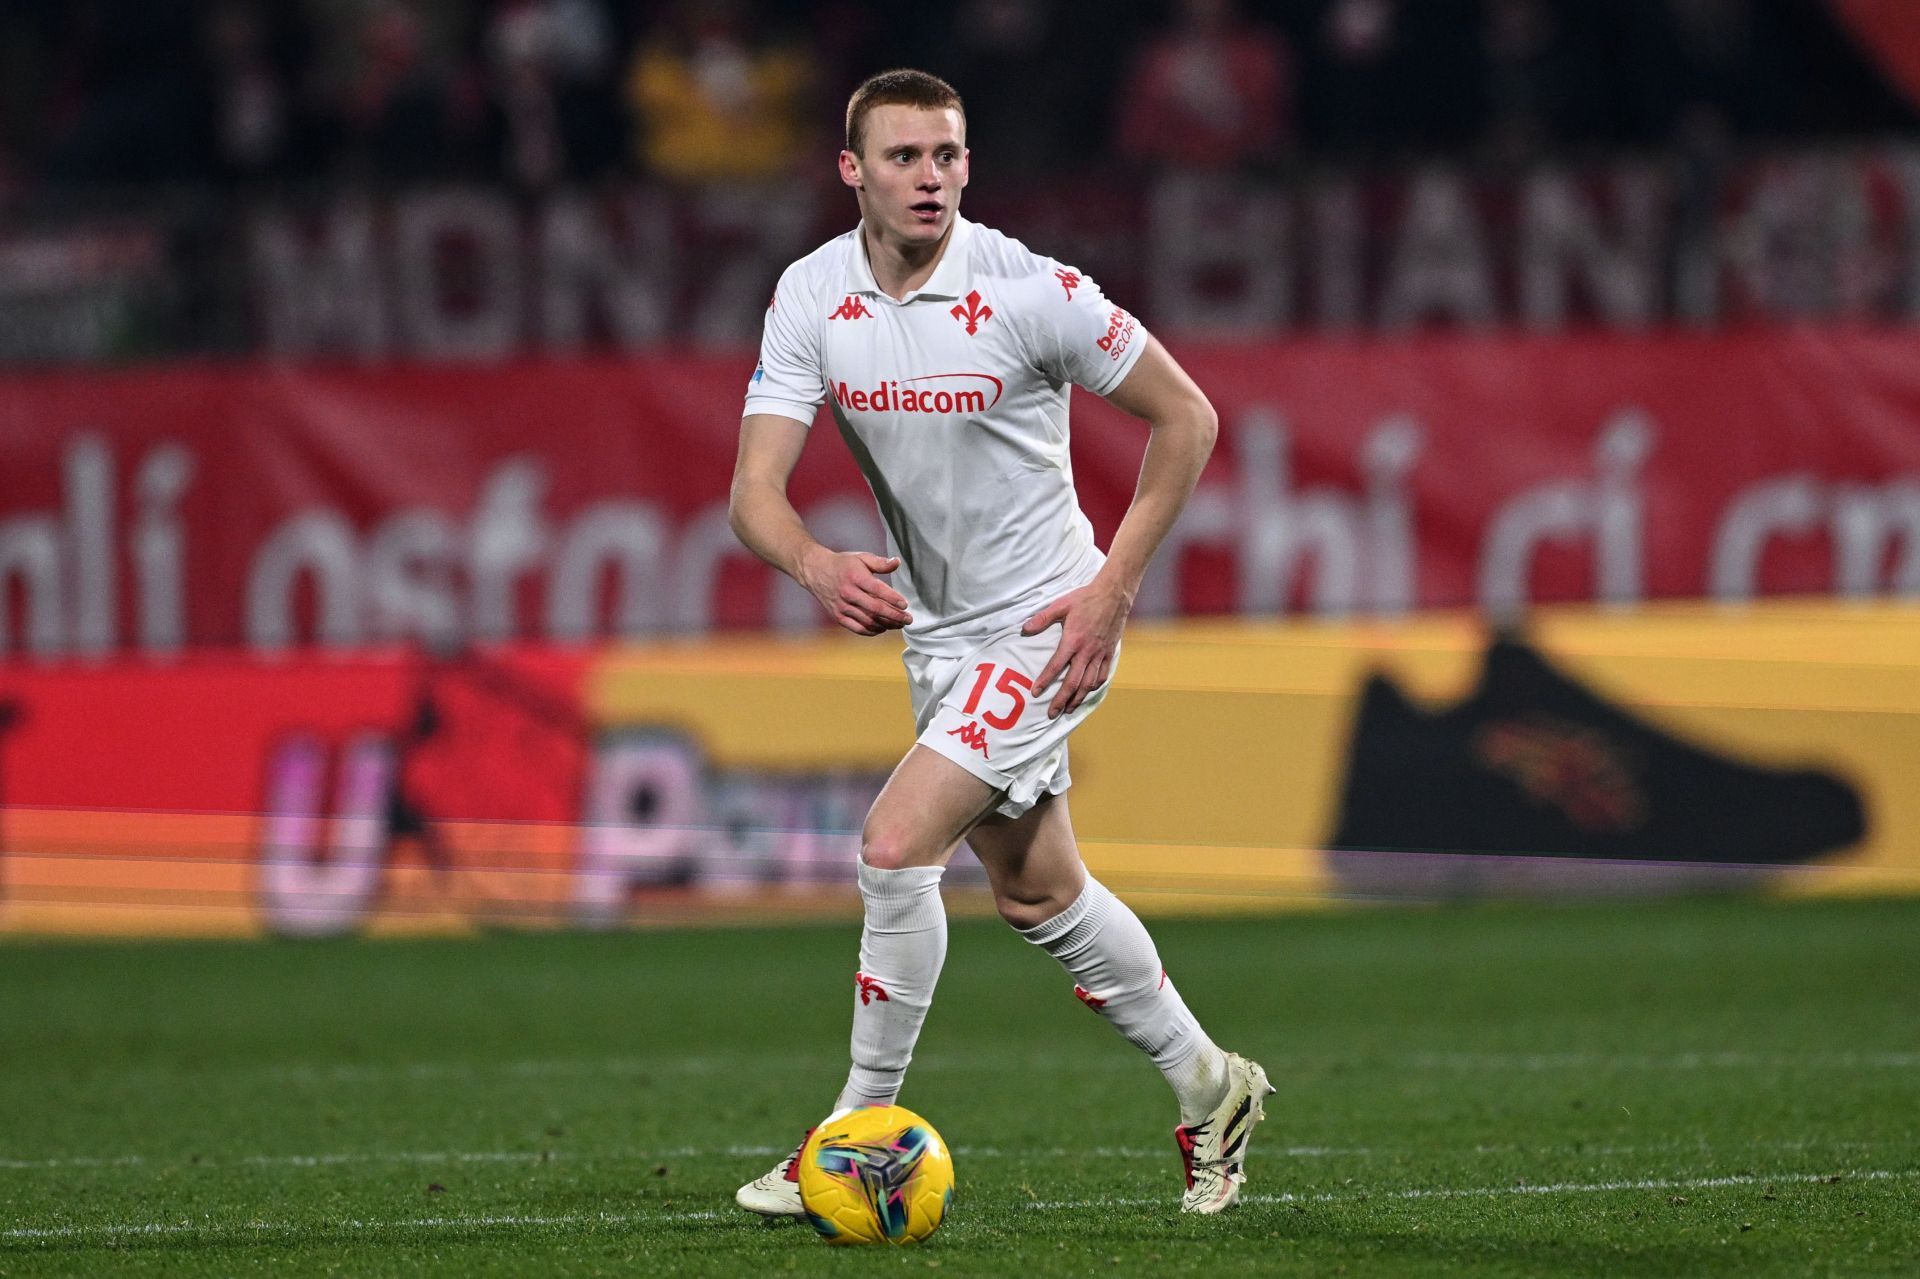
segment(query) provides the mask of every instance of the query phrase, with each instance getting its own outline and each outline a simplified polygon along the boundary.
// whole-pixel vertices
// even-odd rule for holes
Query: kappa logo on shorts
[[[880,983],[863,972],[856,972],[856,988],[862,1005],[866,1006],[873,1000],[884,1002],[891,1002],[888,993]]]
[[[864,300],[849,293],[838,308],[829,315],[828,319],[848,319],[871,318],[872,312],[865,307]]]
[[[971,721],[957,728],[948,731],[947,735],[958,736],[963,743],[970,748],[977,749],[982,753],[983,757],[990,758],[984,731],[977,722]]]

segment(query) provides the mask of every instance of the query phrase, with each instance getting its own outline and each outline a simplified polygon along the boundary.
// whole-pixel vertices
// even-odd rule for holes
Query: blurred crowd
[[[477,178],[529,189],[639,175],[670,181],[768,180],[803,171],[826,176],[845,93],[867,73],[892,65],[916,65],[949,77],[968,99],[972,143],[998,172],[1077,175],[1111,166],[1264,169],[1313,159],[1364,160],[1439,153],[1521,163],[1545,153],[1671,145],[1695,140],[1847,135],[1914,126],[1913,108],[1877,76],[1818,0],[1111,0],[957,0],[956,4],[881,6],[842,0],[651,2],[644,0],[8,0],[0,30],[0,195],[153,184],[409,183]]]

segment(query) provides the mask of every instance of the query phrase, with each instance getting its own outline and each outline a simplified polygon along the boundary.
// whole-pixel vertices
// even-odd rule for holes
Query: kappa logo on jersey
[[[865,307],[864,300],[855,295],[846,295],[841,305],[829,315],[828,319],[848,319],[871,318],[872,312]]]
[[[853,389],[844,380],[834,387],[834,400],[838,406],[860,412],[890,412],[935,414],[982,413],[996,405],[1004,389],[1001,379],[985,373],[949,373],[886,381],[871,389]]]
[[[971,721],[956,729],[948,731],[947,735],[958,736],[963,744],[982,753],[983,757],[990,758],[987,747],[984,731],[977,722]]]
[[[1080,285],[1081,281],[1080,275],[1072,270],[1060,269],[1053,273],[1062,285],[1070,302],[1074,289]]]
[[[856,972],[856,988],[862,1005],[866,1006],[873,1000],[890,1003],[890,997],[881,983],[862,972]]]
[[[1111,359],[1118,361],[1129,345],[1137,329],[1137,321],[1124,309],[1115,306],[1110,313],[1107,331],[1096,343],[1099,349],[1108,353]]]
[[[969,293],[965,301],[965,306],[957,304],[951,308],[951,313],[955,318],[964,322],[968,336],[976,334],[981,324],[992,317],[994,313],[991,306],[983,305],[980,293],[976,290]]]

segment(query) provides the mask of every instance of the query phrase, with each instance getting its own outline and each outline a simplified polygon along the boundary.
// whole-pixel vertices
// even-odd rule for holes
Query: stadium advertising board
[[[349,931],[624,924],[857,910],[851,879],[863,813],[911,736],[896,641],[723,638],[579,652],[524,646],[435,658],[399,650],[270,659],[229,652],[162,664],[139,658],[0,669],[0,929],[321,934]],[[1075,737],[1073,806],[1090,865],[1141,908],[1184,912],[1302,907],[1338,899],[1761,888],[1795,891],[1920,890],[1920,796],[1909,783],[1920,745],[1920,617],[1911,607],[1760,605],[1732,620],[1709,606],[1652,606],[1629,619],[1585,609],[1545,611],[1520,647],[1495,646],[1467,615],[1378,624],[1196,622],[1135,628],[1112,697]],[[950,890],[980,883],[980,868],[963,857],[947,876]]]
[[[724,505],[749,358],[660,354],[623,361],[535,362],[497,367],[285,368],[263,365],[7,378],[0,399],[0,658],[175,653],[231,645],[262,654],[407,642],[542,641],[561,645],[743,628],[806,632],[823,624],[811,598],[747,556],[728,530]],[[1222,411],[1221,445],[1143,590],[1141,615],[1384,617],[1469,604],[1506,619],[1537,603],[1812,595],[1909,597],[1920,593],[1920,362],[1907,332],[1776,332],[1179,346],[1179,354]],[[1132,494],[1145,432],[1090,395],[1075,398],[1074,466],[1080,497],[1101,536],[1110,535]],[[793,482],[798,506],[827,542],[878,548],[882,530],[845,448],[830,436],[809,449]]]

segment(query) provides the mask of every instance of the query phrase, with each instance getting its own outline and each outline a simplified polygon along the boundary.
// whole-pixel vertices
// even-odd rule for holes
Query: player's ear
[[[845,185],[857,190],[862,189],[863,183],[857,157],[849,150],[843,149],[839,155],[838,166],[841,179]]]
[[[963,189],[967,184],[970,177],[970,149],[963,147],[960,164],[960,185]]]

